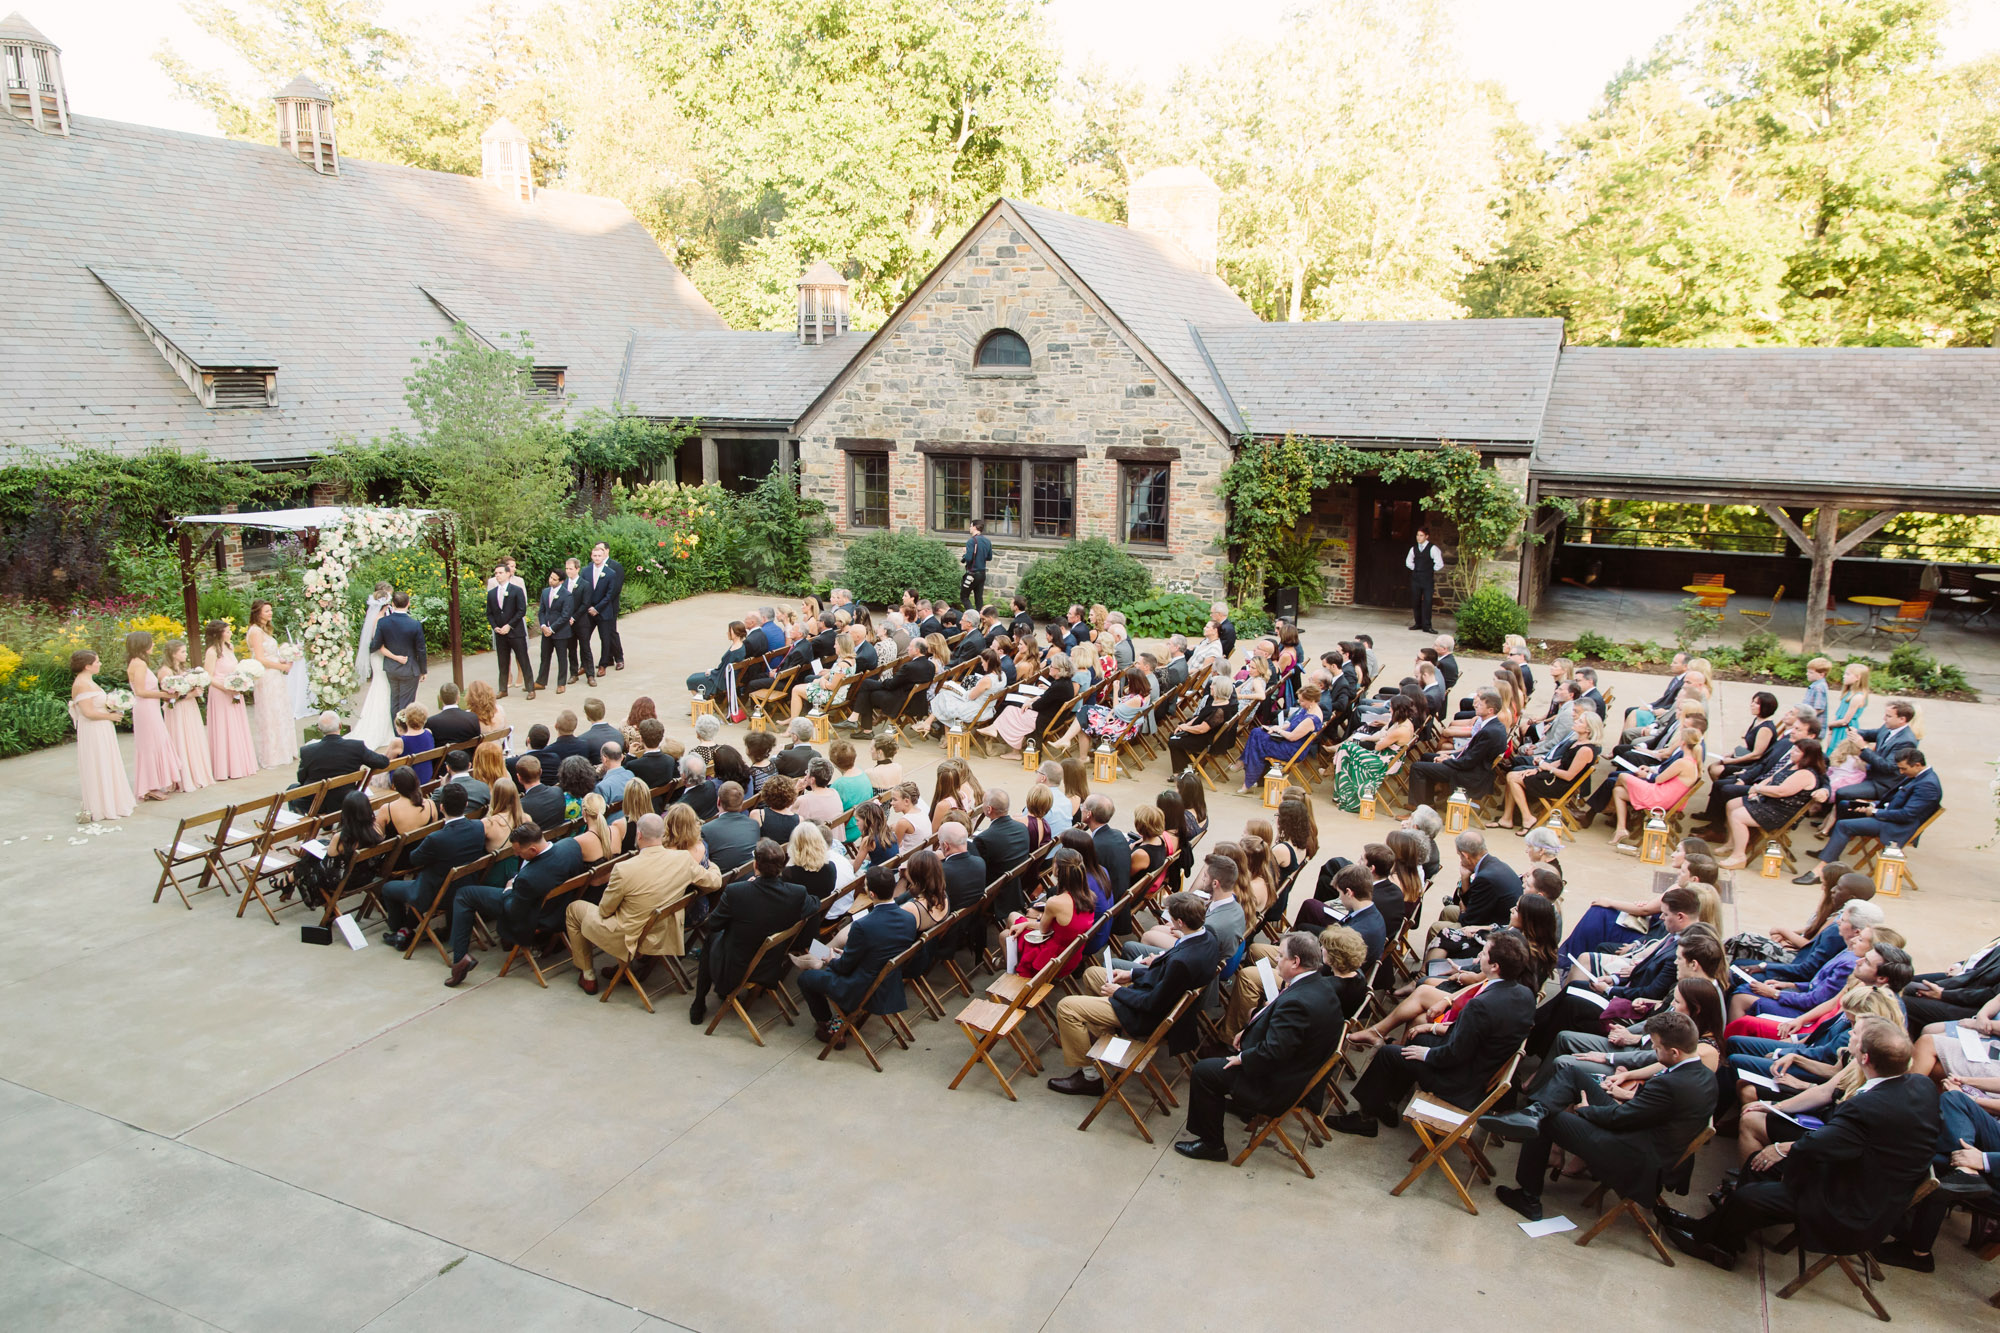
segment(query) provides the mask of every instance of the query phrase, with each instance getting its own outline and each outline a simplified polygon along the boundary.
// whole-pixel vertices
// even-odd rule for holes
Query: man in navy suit
[[[1899,782],[1885,803],[1870,801],[1857,804],[1858,816],[1837,820],[1826,845],[1816,854],[1821,863],[1833,863],[1839,861],[1849,840],[1857,836],[1875,836],[1886,844],[1903,845],[1942,805],[1941,783],[1935,771],[1928,768],[1925,754],[1914,746],[1902,746],[1895,755]],[[1820,875],[1815,871],[1794,879],[1795,883],[1817,883]]]
[[[536,684],[530,668],[527,646],[525,593],[511,579],[506,565],[503,561],[495,570],[493,584],[487,591],[486,610],[498,662],[498,698],[508,697],[510,666],[517,661],[520,676],[529,699],[534,699]]]
[[[1081,980],[1082,993],[1063,998],[1056,1007],[1064,1061],[1073,1072],[1047,1081],[1051,1089],[1063,1094],[1099,1096],[1104,1083],[1086,1054],[1098,1037],[1119,1033],[1137,1043],[1146,1041],[1187,992],[1205,989],[1215,977],[1222,962],[1220,940],[1205,925],[1206,901],[1190,891],[1170,894],[1165,904],[1169,927],[1178,937],[1169,948],[1145,959],[1120,983],[1101,967],[1086,968]],[[1195,1016],[1191,1009],[1180,1021],[1191,1025]]]
[[[390,928],[382,937],[384,943],[397,950],[408,948],[418,914],[430,906],[451,870],[485,856],[485,836],[483,823],[465,817],[469,794],[461,784],[447,782],[438,789],[437,800],[446,822],[415,844],[409,855],[408,866],[418,873],[415,879],[386,882],[380,896]]]
[[[1840,790],[1838,800],[1842,813],[1849,813],[1862,803],[1878,802],[1891,795],[1903,780],[1896,765],[1898,751],[1918,745],[1918,739],[1913,729],[1915,710],[1907,701],[1893,700],[1885,706],[1885,725],[1879,728],[1859,730],[1857,734],[1870,745],[1858,755],[1869,776]]]
[[[607,543],[599,542],[592,548],[591,563],[581,571],[581,585],[584,595],[582,615],[578,622],[581,651],[588,675],[626,667],[616,623],[624,576],[623,566],[610,558]],[[598,637],[599,650],[594,672],[590,667],[589,633],[594,628]]]
[[[476,915],[482,912],[499,922],[501,944],[530,944],[537,930],[550,930],[560,923],[564,905],[558,904],[544,911],[543,902],[550,892],[582,872],[584,863],[576,840],[572,837],[550,844],[541,826],[530,820],[517,825],[510,834],[511,850],[521,863],[514,877],[503,885],[465,884],[454,892],[450,948],[454,963],[445,984],[455,988],[478,963],[469,950]],[[463,821],[483,833],[482,823]]]
[[[555,658],[557,669],[557,693],[563,693],[571,673],[573,650],[572,640],[574,611],[565,581],[559,572],[552,570],[539,598],[538,623],[541,646],[539,670],[533,682],[535,689],[547,689],[551,656]]]
[[[1500,702],[1497,692],[1489,687],[1475,691],[1473,703],[1476,722],[1474,732],[1456,754],[1444,759],[1419,762],[1411,766],[1410,795],[1412,803],[1436,807],[1434,788],[1439,785],[1462,788],[1474,799],[1482,797],[1490,790],[1495,779],[1494,764],[1505,748],[1507,741],[1505,725],[1498,717]]]
[[[840,1035],[830,1001],[839,1003],[843,1011],[860,1018],[854,1011],[866,996],[869,1014],[901,1013],[908,1005],[901,977],[886,978],[870,997],[868,991],[887,964],[916,943],[920,933],[915,917],[894,904],[895,872],[872,866],[864,880],[854,885],[853,917],[844,951],[825,961],[802,954],[792,955],[792,962],[802,970],[797,982],[816,1021],[815,1038],[825,1043]]]
[[[1187,1130],[1194,1138],[1174,1145],[1182,1155],[1199,1160],[1226,1161],[1225,1110],[1233,1110],[1243,1118],[1284,1113],[1337,1048],[1343,1032],[1344,1014],[1335,977],[1322,971],[1324,951],[1315,935],[1294,931],[1282,940],[1276,966],[1281,988],[1278,997],[1257,1010],[1238,1037],[1236,1055],[1198,1061],[1191,1077]]]
[[[428,673],[423,626],[408,614],[409,593],[399,590],[393,594],[390,612],[379,618],[369,651],[384,650],[384,668],[391,687],[391,713],[394,717],[415,700],[418,686]]]

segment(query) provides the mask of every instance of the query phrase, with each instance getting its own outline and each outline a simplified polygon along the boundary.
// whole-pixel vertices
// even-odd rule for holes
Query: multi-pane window
[[[938,531],[963,532],[974,518],[980,519],[988,536],[1066,539],[1075,535],[1075,465],[1072,461],[1046,462],[1017,459],[976,459],[946,455],[931,459],[931,495],[932,527]]]
[[[850,453],[849,460],[850,527],[885,528],[889,526],[889,459],[886,453]]]
[[[1120,511],[1124,542],[1142,544],[1164,544],[1167,540],[1167,523],[1170,469],[1168,464],[1126,464],[1121,469],[1121,488]]]
[[[1008,329],[997,329],[986,335],[977,349],[975,365],[982,368],[1028,368],[1032,366],[1032,356],[1028,343],[1018,334]]]

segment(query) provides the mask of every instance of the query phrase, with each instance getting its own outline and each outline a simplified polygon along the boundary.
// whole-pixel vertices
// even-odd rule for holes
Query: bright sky
[[[1524,117],[1547,133],[1586,114],[1606,82],[1630,59],[1644,55],[1692,5],[1693,0],[1608,3],[1603,0],[1446,0],[1458,13],[1460,39],[1473,75],[1505,85]],[[150,54],[164,40],[200,66],[221,65],[223,55],[187,20],[176,0],[17,0],[23,12],[61,48],[73,109],[82,114],[211,133],[216,129],[207,114],[173,97]],[[1293,0],[1049,0],[1049,9],[1068,60],[1096,59],[1163,87],[1183,63],[1202,60],[1234,38],[1270,35]],[[2000,48],[2000,0],[1959,0],[1957,19],[1948,36],[1948,55],[1959,60]],[[389,24],[450,31],[473,5],[474,0],[385,0]]]

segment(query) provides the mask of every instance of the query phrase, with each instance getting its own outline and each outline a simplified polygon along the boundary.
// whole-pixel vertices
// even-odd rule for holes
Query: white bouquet
[[[187,681],[192,691],[206,690],[213,683],[210,674],[203,667],[195,667],[183,674],[182,679]]]
[[[254,662],[242,662],[232,671],[223,677],[219,684],[226,690],[239,694],[250,692],[254,687],[257,676],[261,671],[253,673],[248,669],[258,665]]]
[[[266,673],[265,667],[253,658],[239,662],[237,671],[253,684]]]
[[[182,700],[193,694],[195,687],[191,679],[191,672],[181,674],[162,674],[158,679],[159,688],[172,696],[174,700]]]
[[[304,658],[304,649],[297,644],[287,642],[279,646],[277,652],[279,659],[288,665],[296,663]]]
[[[106,700],[109,707],[123,713],[129,714],[133,707],[134,697],[129,689],[119,688],[107,692]]]

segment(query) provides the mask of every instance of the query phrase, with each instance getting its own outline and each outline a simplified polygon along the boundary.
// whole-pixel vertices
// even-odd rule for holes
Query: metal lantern
[[[1668,858],[1669,833],[1663,810],[1655,810],[1651,812],[1644,827],[1640,851],[1640,861],[1654,865],[1664,865]]]
[[[945,738],[945,752],[947,758],[962,759],[969,759],[969,737],[963,725],[955,723],[950,726]]]
[[[1576,839],[1563,817],[1560,807],[1552,807],[1541,822],[1540,826],[1555,834],[1560,842],[1572,842]]]
[[[1466,793],[1461,789],[1455,789],[1448,799],[1445,820],[1445,833],[1456,833],[1464,831],[1469,827],[1471,816],[1471,807]]]
[[[1115,781],[1117,776],[1117,760],[1115,751],[1106,741],[1101,741],[1093,752],[1094,768],[1094,779],[1099,782],[1109,783]]]
[[[760,703],[755,703],[748,723],[748,731],[770,731],[770,725]]]
[[[1376,788],[1371,786],[1363,790],[1359,800],[1358,816],[1361,820],[1372,821],[1376,818]]]
[[[1907,874],[1906,856],[1899,846],[1885,844],[1877,857],[1875,871],[1876,892],[1878,896],[1900,897]]]
[[[1766,842],[1762,852],[1760,871],[1761,878],[1776,879],[1782,877],[1785,857],[1783,849],[1774,838]]]
[[[1029,738],[1023,747],[1021,753],[1022,766],[1025,771],[1038,771],[1041,762],[1038,742],[1034,738]]]

